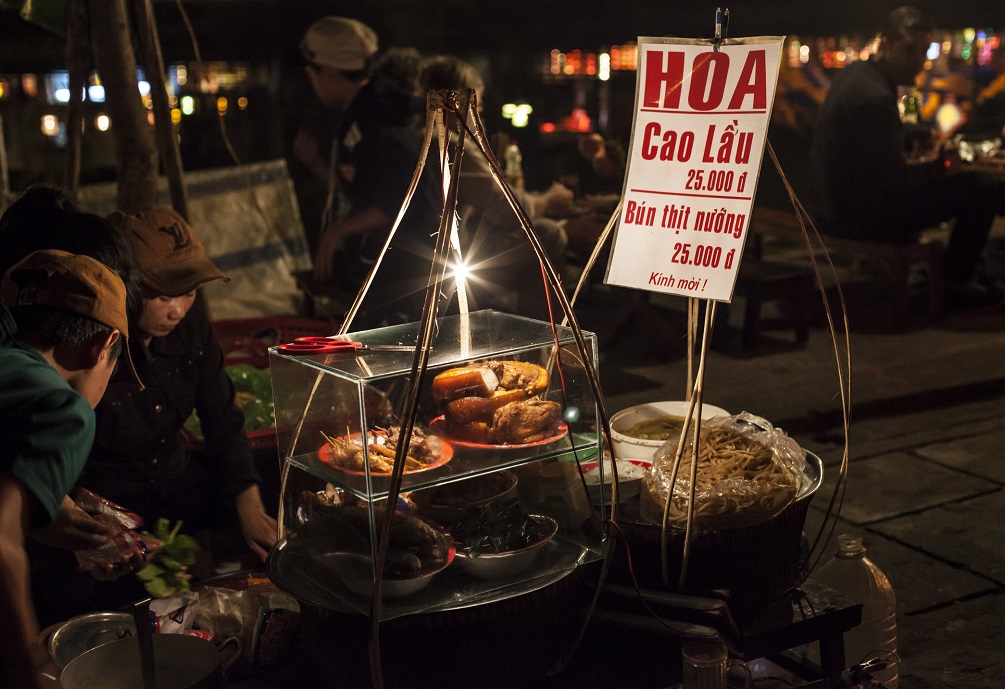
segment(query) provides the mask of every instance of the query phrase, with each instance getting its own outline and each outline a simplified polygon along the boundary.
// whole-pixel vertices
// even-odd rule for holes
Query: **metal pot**
[[[153,639],[155,686],[159,689],[223,689],[223,671],[220,652],[212,642],[192,636],[175,634],[154,634]],[[92,649],[72,660],[59,676],[63,689],[143,689],[139,642],[137,638],[124,638]]]

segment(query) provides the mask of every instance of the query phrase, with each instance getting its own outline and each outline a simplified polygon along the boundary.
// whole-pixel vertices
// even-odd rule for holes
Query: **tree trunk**
[[[158,158],[153,128],[148,121],[148,113],[139,94],[136,61],[132,45],[125,0],[89,0],[91,39],[96,66],[104,84],[116,147],[118,169],[117,208],[124,212],[133,212],[140,208],[158,205]]]
[[[151,86],[151,95],[155,117],[155,127],[160,156],[171,197],[172,206],[183,218],[188,219],[187,196],[184,184],[183,167],[175,128],[171,119],[164,65],[151,0],[133,0],[137,22],[137,36],[142,50],[146,77]]]
[[[67,108],[67,131],[66,162],[64,178],[64,186],[69,193],[75,196],[79,188],[83,126],[83,109],[82,94],[86,84],[88,60],[81,46],[82,24],[78,10],[77,0],[66,0],[66,58],[69,81],[70,98]]]

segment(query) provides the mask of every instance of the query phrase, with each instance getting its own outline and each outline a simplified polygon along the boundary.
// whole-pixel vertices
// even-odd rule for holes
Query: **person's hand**
[[[318,177],[323,180],[327,181],[328,173],[328,165],[321,151],[321,147],[314,135],[302,127],[297,133],[293,141],[293,155]]]
[[[105,581],[112,582],[143,567],[152,560],[162,544],[159,540],[151,536],[141,537],[137,534],[135,541],[137,545],[128,555],[116,561],[94,566],[88,570],[92,577],[99,581]]]
[[[29,535],[36,540],[51,546],[71,550],[82,550],[99,547],[108,542],[113,533],[109,526],[95,519],[77,507],[67,497],[57,511],[55,518],[48,526],[30,531]]]
[[[543,214],[548,215],[567,215],[570,209],[574,198],[574,193],[568,188],[560,183],[554,182],[542,195]]]
[[[257,485],[253,485],[237,496],[238,515],[243,535],[248,546],[263,562],[266,558],[269,550],[274,546],[277,541],[278,526],[276,520],[268,515],[261,500],[260,493]]]
[[[333,266],[334,258],[341,244],[341,234],[331,228],[322,235],[315,253],[313,270],[315,279],[320,283],[326,283],[331,281],[333,277]]]

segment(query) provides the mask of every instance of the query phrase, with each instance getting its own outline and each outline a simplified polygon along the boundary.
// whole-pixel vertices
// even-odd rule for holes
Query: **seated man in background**
[[[32,646],[39,628],[30,593],[26,533],[60,547],[87,548],[102,546],[109,538],[108,528],[75,509],[66,496],[83,468],[96,429],[93,409],[102,397],[129,334],[123,282],[113,271],[92,258],[48,249],[32,253],[5,273],[0,289],[0,440],[4,448],[0,456],[0,615],[5,620],[0,635],[0,686],[34,687],[40,685],[49,662],[45,646]],[[66,520],[73,522],[75,534],[66,528]],[[141,557],[126,568],[141,564]]]
[[[869,60],[853,62],[836,75],[817,119],[810,153],[811,179],[816,196],[811,203],[818,229],[834,236],[883,242],[914,242],[922,230],[948,220],[956,220],[945,255],[945,273],[948,305],[952,307],[983,306],[999,303],[1002,295],[996,289],[977,280],[976,270],[996,214],[1005,214],[1005,186],[984,172],[946,172],[958,166],[959,158],[949,161],[943,157],[923,163],[909,163],[905,152],[903,127],[898,108],[897,85],[911,85],[924,64],[933,36],[932,23],[920,10],[902,6],[889,14],[880,33],[877,52]]]

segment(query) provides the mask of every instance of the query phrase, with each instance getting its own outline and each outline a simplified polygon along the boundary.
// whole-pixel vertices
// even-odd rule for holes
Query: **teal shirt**
[[[8,310],[0,304],[0,471],[11,475],[22,483],[39,501],[46,513],[34,515],[32,527],[51,523],[63,498],[72,488],[83,468],[92,445],[95,431],[95,415],[86,399],[76,392],[36,350],[16,339],[16,325]]]

